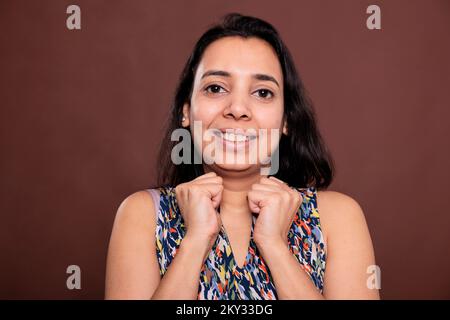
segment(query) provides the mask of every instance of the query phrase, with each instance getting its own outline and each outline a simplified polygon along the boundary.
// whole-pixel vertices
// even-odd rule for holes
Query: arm
[[[280,299],[379,299],[378,290],[367,288],[367,267],[375,264],[375,260],[371,240],[361,207],[352,198],[337,192],[325,191],[327,192],[319,192],[318,203],[318,210],[321,216],[322,229],[327,231],[327,260],[323,295],[318,291],[309,277],[289,250],[284,242],[274,242],[261,245],[261,251],[271,271],[277,290]]]
[[[198,294],[200,271],[209,250],[207,246],[206,246],[201,243],[208,243],[205,241],[199,241],[188,236],[186,236],[182,241],[178,250],[167,271],[152,298],[153,300],[168,299],[196,300]]]
[[[277,291],[278,299],[283,300],[291,299],[296,300],[313,299],[322,300],[324,298],[317,289],[307,273],[302,268],[297,260],[289,250],[285,242],[280,241],[278,242],[274,242],[259,246],[261,252],[269,268]]]
[[[106,270],[105,293],[105,299],[150,299],[160,281],[159,267],[156,255],[155,236],[155,230],[156,226],[154,206],[150,195],[145,191],[140,191],[131,195],[124,200],[119,207],[115,219],[109,245]]]
[[[328,299],[380,299],[379,290],[368,288],[367,281],[370,275],[367,272],[367,268],[376,264],[373,246],[367,224],[361,206],[352,198],[341,193],[330,191],[318,192],[318,204],[321,203],[321,208],[318,208],[323,229],[327,231],[328,253],[324,284],[324,296]]]
[[[185,224],[186,232],[174,257],[159,286],[151,299],[197,299],[199,287],[199,282],[200,272],[205,260],[211,249],[220,230],[220,217],[216,210],[220,202],[223,188],[222,183],[222,178],[213,173],[207,173],[189,182],[180,184],[175,189],[176,198]]]
[[[105,299],[197,299],[199,276],[203,260],[208,252],[207,241],[200,241],[186,236],[181,243],[176,255],[173,260],[163,278],[161,279],[156,253],[155,234],[156,229],[155,212],[153,201],[147,191],[140,191],[130,196],[122,202],[118,210],[114,224],[108,252],[105,294]]]

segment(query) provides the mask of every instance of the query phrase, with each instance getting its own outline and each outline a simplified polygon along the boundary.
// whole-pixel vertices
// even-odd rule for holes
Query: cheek
[[[214,122],[218,115],[221,111],[222,106],[218,102],[200,98],[196,98],[196,99],[192,101],[190,113],[191,120],[190,126],[192,137],[197,150],[203,150],[211,141],[211,139],[207,139],[206,134],[207,129],[209,129]]]
[[[261,108],[253,113],[254,117],[260,128],[273,129],[278,129],[282,127],[283,123],[283,110],[282,106],[275,106],[272,108]]]
[[[222,110],[222,104],[218,101],[213,101],[210,99],[205,99],[199,98],[192,102],[191,112],[191,116],[192,120],[197,121],[202,121],[203,127],[207,127],[217,116]]]
[[[263,108],[259,109],[257,113],[254,113],[254,116],[259,128],[265,130],[261,131],[260,129],[260,139],[259,143],[266,146],[267,150],[270,150],[271,155],[278,145],[282,134],[283,120],[283,105],[274,105],[269,108]]]

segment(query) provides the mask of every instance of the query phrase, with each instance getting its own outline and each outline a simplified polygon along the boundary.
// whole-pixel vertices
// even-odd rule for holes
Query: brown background
[[[382,271],[382,297],[386,299],[450,298],[450,226],[448,185],[450,180],[449,125],[450,1],[109,1],[2,1],[0,5],[0,101],[1,107],[0,298],[103,299],[106,252],[114,216],[120,202],[129,194],[154,184],[156,148],[162,135],[162,128],[181,68],[198,37],[223,14],[234,11],[267,19],[279,30],[291,51],[315,105],[321,130],[336,159],[337,177],[331,188],[354,197],[363,207],[373,239],[378,263]],[[71,31],[66,28],[66,8],[70,3],[81,6],[82,31]],[[66,267],[72,264],[80,265],[82,272],[82,290],[66,289]],[[367,30],[366,25],[366,7],[377,3],[381,8],[382,30]]]

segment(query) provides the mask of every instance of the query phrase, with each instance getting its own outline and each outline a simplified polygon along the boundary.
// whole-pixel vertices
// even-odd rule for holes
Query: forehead
[[[276,54],[271,45],[265,41],[258,38],[244,38],[235,36],[233,37],[226,37],[215,41],[207,47],[198,66],[196,77],[201,76],[205,71],[213,69],[227,71],[237,76],[248,76],[252,74],[260,73],[272,75],[281,84],[283,79],[281,67]]]

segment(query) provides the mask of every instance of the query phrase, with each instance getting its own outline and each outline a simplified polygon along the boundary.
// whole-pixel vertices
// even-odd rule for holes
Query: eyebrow
[[[216,76],[231,77],[231,74],[228,72],[220,70],[209,70],[204,73],[201,78],[202,79],[208,76]],[[269,81],[274,82],[280,88],[279,84],[276,79],[272,76],[266,74],[262,74],[258,73],[259,74],[252,74],[252,78],[259,80],[265,81]]]

